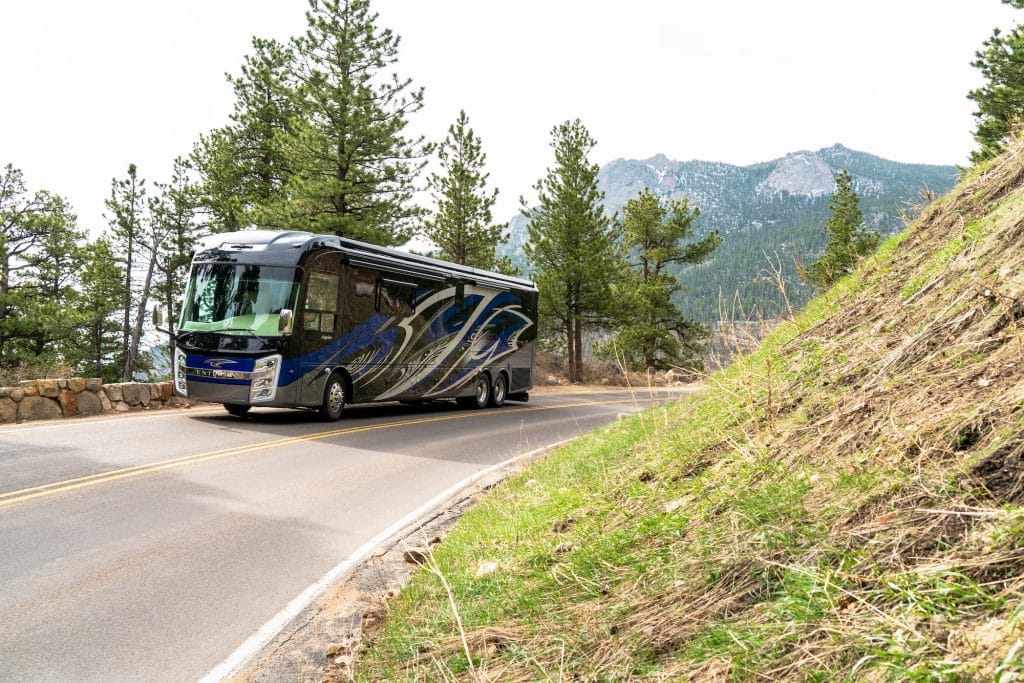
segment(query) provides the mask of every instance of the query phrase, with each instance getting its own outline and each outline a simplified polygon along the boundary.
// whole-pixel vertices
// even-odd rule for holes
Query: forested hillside
[[[725,240],[705,263],[683,267],[678,274],[685,288],[679,300],[686,315],[706,322],[720,319],[720,302],[728,300],[728,317],[774,317],[784,310],[784,301],[771,271],[770,260],[781,269],[791,305],[801,307],[813,293],[813,288],[798,282],[795,263],[810,263],[822,250],[826,241],[822,228],[829,216],[829,199],[834,189],[834,176],[845,167],[853,176],[867,225],[887,237],[903,228],[902,214],[912,213],[925,191],[941,194],[951,188],[957,177],[956,167],[898,163],[836,145],[816,152],[798,151],[776,160],[745,167],[706,161],[677,162],[660,155],[644,160],[617,159],[603,166],[598,180],[608,214],[615,214],[645,186],[664,198],[687,199],[701,209],[698,236],[718,228]],[[506,254],[519,266],[528,268],[523,251],[527,225],[521,213],[510,222]]]

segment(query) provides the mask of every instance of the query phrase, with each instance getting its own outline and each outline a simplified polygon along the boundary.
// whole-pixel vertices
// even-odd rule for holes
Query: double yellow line
[[[369,431],[380,430],[419,424],[492,415],[500,411],[493,410],[481,412],[463,412],[339,429],[227,448],[79,477],[4,493],[0,493],[0,508],[17,503],[119,480],[190,464],[207,461],[304,442]],[[548,406],[537,406],[501,409],[500,414],[561,409],[618,403],[622,400],[607,400],[571,403]]]

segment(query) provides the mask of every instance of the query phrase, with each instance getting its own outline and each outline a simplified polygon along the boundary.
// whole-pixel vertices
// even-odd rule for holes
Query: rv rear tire
[[[473,395],[468,397],[461,397],[456,399],[457,404],[462,408],[482,409],[487,407],[490,401],[491,393],[491,384],[486,374],[479,374],[473,384]]]
[[[504,373],[498,373],[491,388],[491,393],[489,403],[490,407],[499,408],[503,406],[507,397],[508,383]]]

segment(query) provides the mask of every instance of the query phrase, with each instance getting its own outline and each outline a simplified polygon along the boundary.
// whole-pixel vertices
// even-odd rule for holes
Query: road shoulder
[[[555,448],[568,442],[562,441],[515,457],[464,481],[427,512],[378,544],[363,558],[354,558],[352,567],[327,585],[323,592],[306,606],[252,656],[238,666],[224,671],[224,664],[212,671],[203,681],[226,680],[249,683],[267,683],[283,680],[349,680],[355,658],[365,642],[375,634],[382,621],[388,600],[398,595],[420,563],[435,545],[443,541],[444,534],[491,489],[505,479],[543,458]]]

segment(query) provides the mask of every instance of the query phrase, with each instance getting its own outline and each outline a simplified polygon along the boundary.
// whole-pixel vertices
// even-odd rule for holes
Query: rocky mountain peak
[[[659,153],[641,162],[659,171],[664,171],[670,168],[678,165],[678,162],[671,160],[664,153]]]
[[[800,151],[788,154],[777,163],[774,169],[758,188],[760,191],[777,192],[786,192],[790,194],[812,197],[822,196],[833,192],[835,183],[832,169],[816,152]]]

